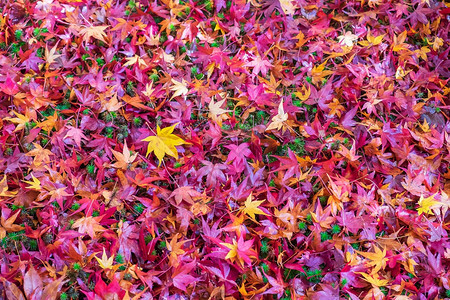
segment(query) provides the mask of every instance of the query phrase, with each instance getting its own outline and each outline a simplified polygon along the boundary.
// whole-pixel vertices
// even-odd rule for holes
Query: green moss
[[[124,262],[124,256],[122,254],[118,253],[115,258],[115,261],[119,264],[125,263]]]
[[[86,166],[86,169],[88,173],[92,175],[93,173],[94,175],[95,170],[95,166],[94,164],[90,164]]]
[[[142,214],[144,212],[145,208],[145,207],[142,203],[138,203],[133,206],[134,211],[138,213],[138,214]]]
[[[146,244],[146,245],[150,243],[153,239],[153,236],[149,234],[147,234],[144,238],[144,240]]]
[[[299,230],[302,230],[303,231],[307,229],[307,224],[304,222],[299,222],[298,225]]]
[[[79,209],[80,207],[80,203],[76,202],[75,202],[70,209],[75,210]]]
[[[342,230],[340,226],[336,224],[334,224],[331,229],[331,231],[333,234],[337,234],[341,232],[341,230]]]
[[[263,239],[262,241],[261,239],[261,247],[260,249],[262,254],[266,255],[268,253],[269,249],[269,247],[267,239]]]
[[[320,234],[321,238],[321,242],[324,242],[333,238],[331,236],[328,232],[324,231],[326,232],[321,232]]]
[[[15,32],[15,37],[17,40],[21,40],[23,35],[23,31],[21,29],[17,29]]]

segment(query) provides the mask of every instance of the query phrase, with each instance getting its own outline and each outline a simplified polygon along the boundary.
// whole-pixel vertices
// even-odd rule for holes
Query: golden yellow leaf
[[[7,178],[6,173],[3,178],[0,182],[0,196],[7,197],[11,197],[17,194],[19,192],[15,191],[14,192],[8,191]]]
[[[303,92],[300,91],[294,92],[294,95],[300,99],[300,100],[305,101],[310,97],[311,91],[310,87],[306,88],[304,85],[302,88]]]
[[[172,126],[161,129],[158,125],[157,128],[157,136],[150,136],[142,140],[149,142],[146,155],[147,156],[152,152],[154,152],[159,161],[158,167],[162,161],[162,160],[166,154],[175,158],[178,159],[178,150],[174,147],[184,144],[189,144],[182,139],[172,133],[177,123]]]
[[[429,214],[434,215],[433,210],[432,212],[431,207],[441,204],[440,202],[434,200],[434,198],[436,194],[435,194],[424,199],[423,195],[422,194],[418,203],[419,204],[419,208],[417,210],[419,214]]]
[[[114,255],[108,258],[106,254],[105,248],[103,248],[103,252],[102,257],[100,260],[97,256],[94,256],[97,261],[102,269],[112,269],[114,262]]]
[[[30,119],[29,117],[18,113],[14,111],[13,112],[16,116],[16,118],[4,118],[4,120],[10,121],[14,123],[18,124],[14,131],[14,132],[22,129],[25,127],[26,123],[30,121]]]
[[[356,272],[362,275],[366,281],[372,284],[373,286],[380,287],[387,285],[389,282],[389,280],[384,279],[380,279],[378,275],[377,274],[373,274],[371,275],[361,272]]]
[[[378,45],[382,42],[383,38],[386,35],[380,35],[375,37],[371,34],[370,30],[367,35],[367,41],[360,41],[359,44],[365,47],[370,47]]]
[[[46,120],[37,124],[37,127],[39,127],[48,132],[50,132],[55,126],[58,119],[58,116],[56,111],[55,111],[53,116],[48,116]]]
[[[365,252],[355,251],[359,254],[371,260],[371,261],[366,264],[374,267],[372,270],[371,274],[376,274],[379,270],[384,269],[388,260],[386,257],[386,249],[383,249],[383,251],[377,247],[374,247],[375,251],[374,253],[370,252]]]
[[[267,214],[263,212],[260,208],[258,208],[259,205],[264,202],[264,200],[260,201],[252,201],[252,193],[251,193],[246,200],[244,204],[244,208],[242,208],[242,212],[250,216],[250,218],[255,219],[255,216],[256,214],[267,215]]]
[[[32,181],[25,181],[23,182],[27,183],[31,185],[25,188],[29,189],[33,189],[39,191],[41,190],[40,181],[40,180],[33,176],[35,175],[31,174],[32,178]]]
[[[238,251],[238,246],[236,240],[233,240],[233,244],[225,243],[220,243],[223,245],[230,249],[230,250],[226,256],[225,259],[232,259],[238,256],[237,249]]]

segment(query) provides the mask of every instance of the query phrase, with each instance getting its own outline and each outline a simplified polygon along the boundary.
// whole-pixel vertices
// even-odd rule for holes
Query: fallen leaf
[[[157,131],[156,136],[150,136],[142,140],[149,142],[146,155],[147,157],[150,153],[154,152],[159,161],[158,167],[162,161],[162,160],[166,154],[175,158],[178,159],[178,152],[175,147],[186,143],[185,141],[172,133],[175,128],[176,124],[162,129],[157,125]]]

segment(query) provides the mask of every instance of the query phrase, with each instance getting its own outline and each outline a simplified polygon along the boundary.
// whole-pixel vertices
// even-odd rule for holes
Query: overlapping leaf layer
[[[449,28],[450,8],[436,0],[381,1],[232,0],[156,0],[152,1],[60,0],[5,1],[0,8],[0,211],[0,299],[437,299],[450,298],[450,215]]]

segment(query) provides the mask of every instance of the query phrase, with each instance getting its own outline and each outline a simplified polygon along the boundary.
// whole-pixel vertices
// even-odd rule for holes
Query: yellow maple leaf
[[[389,280],[385,279],[380,279],[380,278],[377,274],[373,274],[371,275],[361,272],[356,272],[362,275],[366,281],[370,283],[374,286],[379,287],[385,286],[388,284]]]
[[[149,98],[151,98],[153,93],[155,90],[155,88],[153,88],[153,81],[151,81],[149,85],[147,82],[145,89],[145,91],[143,91],[143,94]]]
[[[437,205],[441,203],[439,202],[434,200],[434,198],[436,194],[435,194],[424,199],[423,195],[422,194],[418,203],[419,204],[419,208],[417,210],[419,214],[420,215],[426,213],[424,214],[429,214],[434,215],[433,211],[430,208]]]
[[[305,101],[310,97],[311,91],[310,87],[306,88],[304,85],[302,88],[303,92],[300,91],[294,92],[294,95],[300,99],[300,100]]]
[[[244,204],[244,208],[241,209],[243,213],[244,213],[250,216],[250,218],[255,219],[255,216],[256,214],[267,215],[267,214],[263,212],[260,208],[258,208],[259,205],[264,202],[264,200],[260,201],[252,201],[252,193],[250,193]]]
[[[29,117],[13,111],[13,112],[16,116],[16,118],[4,118],[4,120],[10,121],[14,123],[18,124],[14,131],[14,132],[20,130],[24,128],[28,121],[29,123],[30,119]]]
[[[56,43],[54,47],[50,50],[49,51],[47,46],[46,45],[45,52],[45,57],[47,65],[48,66],[52,64],[56,59],[57,58],[61,56],[59,53],[58,55],[56,51],[57,49],[58,43]]]
[[[443,39],[438,37],[435,37],[434,41],[433,42],[429,41],[428,42],[429,45],[432,45],[433,49],[433,50],[437,51],[443,44]]]
[[[377,247],[374,247],[375,251],[374,253],[372,252],[365,252],[355,251],[359,254],[371,260],[371,261],[366,264],[375,268],[372,269],[371,275],[372,274],[376,274],[379,270],[384,269],[388,260],[386,257],[386,249],[383,249],[383,251]]]
[[[101,268],[104,269],[112,269],[114,262],[114,255],[108,258],[106,254],[105,248],[103,248],[103,252],[102,257],[100,260],[97,256],[94,256],[98,262]]]
[[[40,180],[33,176],[35,175],[31,174],[32,178],[32,181],[25,181],[23,182],[27,183],[31,185],[25,188],[29,189],[33,189],[39,191],[41,190],[40,181]]]
[[[326,61],[321,64],[317,66],[314,66],[312,70],[311,69],[312,82],[315,84],[321,83],[323,79],[327,76],[333,74],[333,71],[329,70],[325,70],[325,66],[327,62],[328,61]]]
[[[0,196],[7,197],[12,197],[18,193],[18,191],[12,191],[14,192],[8,191],[9,188],[7,182],[7,178],[6,173],[1,181],[0,179]]]
[[[399,66],[396,71],[395,78],[398,80],[402,79],[410,72],[412,71],[410,70],[406,71],[400,66]]]
[[[236,257],[238,257],[238,248],[237,241],[235,240],[233,240],[233,244],[225,243],[220,243],[223,245],[230,249],[230,250],[226,256],[225,259],[232,259]]]
[[[367,35],[367,41],[360,41],[359,44],[365,47],[370,47],[378,45],[382,42],[383,38],[385,35],[373,36],[370,31],[369,31]]]
[[[55,126],[58,119],[58,116],[56,111],[55,111],[53,116],[48,116],[46,120],[37,124],[37,127],[39,127],[48,132],[50,132]]]
[[[161,129],[158,125],[157,128],[157,136],[150,136],[142,140],[149,142],[146,155],[147,156],[152,152],[154,152],[159,161],[158,167],[162,161],[162,160],[166,154],[175,158],[178,159],[178,150],[174,147],[184,144],[189,144],[182,139],[172,133],[177,123],[172,126]]]

